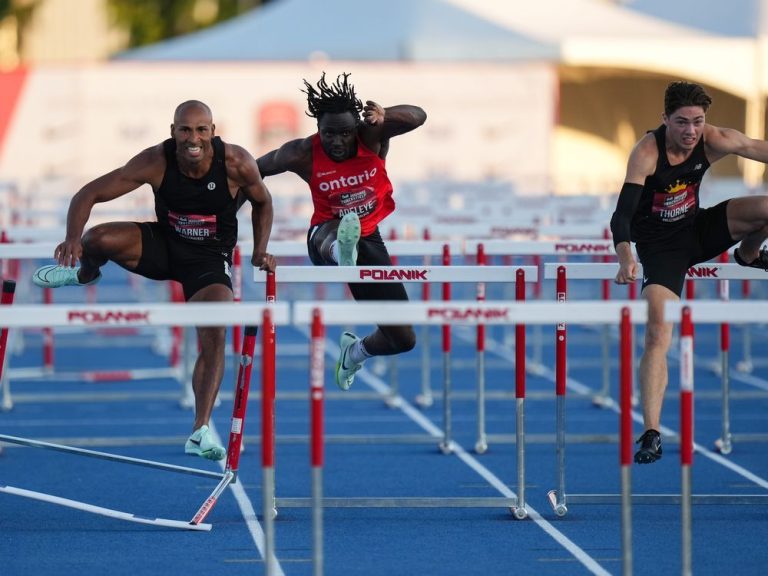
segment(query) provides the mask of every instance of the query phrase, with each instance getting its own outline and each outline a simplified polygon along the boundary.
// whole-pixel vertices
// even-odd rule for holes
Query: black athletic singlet
[[[214,137],[212,141],[214,156],[209,172],[202,178],[198,179],[188,177],[181,173],[178,167],[176,156],[176,142],[172,139],[164,140],[163,145],[167,166],[161,185],[155,192],[155,209],[158,221],[169,236],[196,245],[221,248],[230,252],[236,243],[238,231],[237,224],[237,199],[230,194],[226,173],[224,144],[219,137]]]
[[[666,152],[666,126],[662,125],[653,131],[658,149],[658,159],[655,172],[646,178],[640,200],[631,225],[632,240],[636,242],[658,242],[672,236],[678,231],[691,225],[699,208],[699,190],[702,179],[710,164],[706,157],[703,138],[701,138],[689,157],[681,163],[674,166],[670,165]]]

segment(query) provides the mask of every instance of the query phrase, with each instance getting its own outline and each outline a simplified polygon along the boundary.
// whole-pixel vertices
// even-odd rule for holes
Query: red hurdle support
[[[443,324],[442,328],[443,374],[444,383],[443,390],[443,407],[444,437],[440,444],[440,450],[445,454],[452,452],[451,439],[451,404],[450,400],[452,383],[451,378],[450,355],[451,357],[451,335],[450,324]],[[450,248],[447,243],[443,247],[442,262],[444,266],[449,266],[451,262]],[[449,282],[442,283],[442,293],[443,301],[451,301],[451,286]]]
[[[310,399],[311,421],[311,456],[312,478],[312,521],[313,543],[313,576],[322,576],[324,559],[323,548],[323,490],[324,430],[323,424],[324,374],[324,344],[325,334],[320,311],[315,309],[312,316],[310,360]]]
[[[485,364],[485,344],[486,328],[484,324],[478,323],[476,330],[476,362],[477,384],[477,440],[475,444],[475,451],[479,454],[485,453],[488,447],[485,429],[485,387],[486,383]],[[476,257],[478,266],[486,266],[486,256],[483,244],[479,243],[477,246],[477,252]],[[478,282],[477,287],[476,298],[478,302],[483,302],[486,298],[486,286],[484,282]]]
[[[691,500],[691,468],[693,460],[693,391],[694,385],[693,362],[693,325],[690,308],[686,305],[682,312],[680,346],[680,449],[681,469],[681,499],[682,545],[681,549],[682,563],[682,575],[692,575]]]
[[[516,406],[516,444],[517,466],[517,503],[512,509],[513,515],[518,519],[523,519],[527,517],[525,494],[525,418],[524,414],[526,390],[526,325],[517,323],[515,327],[515,384]],[[526,298],[525,271],[521,269],[517,270],[515,283],[516,301],[524,302]]]
[[[7,384],[7,375],[4,370],[7,351],[8,327],[2,327],[0,334],[0,383],[2,386],[2,411],[9,411],[12,407],[12,402],[9,387]],[[0,299],[0,305],[11,305],[14,299],[16,283],[14,280],[4,280],[2,286],[2,296]]]
[[[431,384],[431,327],[425,324],[421,328],[421,340],[420,344],[422,352],[421,367],[421,392],[415,399],[417,404],[423,407],[430,407],[433,403],[433,398]],[[422,299],[425,303],[431,299],[430,290],[430,283],[426,282],[422,284]],[[424,241],[429,241],[431,237],[429,229],[425,228],[422,236]],[[424,266],[429,266],[431,263],[431,256],[427,255],[424,258]]]
[[[242,261],[241,252],[239,246],[235,246],[233,253],[232,286],[233,288],[233,302],[242,302]],[[232,351],[235,356],[240,353],[242,344],[242,327],[239,325],[235,325],[232,330]]]
[[[556,453],[558,477],[558,488],[549,492],[548,496],[553,509],[558,516],[564,516],[567,512],[565,493],[565,400],[567,377],[566,325],[563,321],[556,325]],[[566,268],[558,265],[556,283],[556,299],[558,303],[565,303],[567,299],[567,289]]]
[[[622,541],[622,575],[631,576],[633,563],[632,552],[632,489],[631,476],[633,435],[632,434],[632,401],[634,368],[633,359],[633,332],[630,311],[628,307],[623,307],[621,311],[620,340],[620,405],[619,418],[620,442],[619,446],[621,486],[621,519]]]
[[[729,359],[730,341],[730,324],[725,322],[720,325],[720,363],[722,394],[722,427],[721,436],[715,441],[715,445],[719,452],[723,454],[729,454],[732,450],[732,436],[730,430],[730,363]],[[729,301],[729,280],[725,279],[721,279],[718,283],[719,298],[725,302]],[[719,258],[720,262],[728,263],[729,258],[728,252],[725,252]]]

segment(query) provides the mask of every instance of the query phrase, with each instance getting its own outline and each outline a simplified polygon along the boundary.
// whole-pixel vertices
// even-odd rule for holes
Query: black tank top
[[[212,143],[214,154],[210,170],[204,177],[197,179],[189,177],[181,173],[178,167],[176,156],[176,143],[174,139],[164,140],[163,145],[166,162],[166,168],[162,183],[155,193],[155,210],[158,221],[170,236],[192,244],[215,247],[232,251],[237,239],[237,198],[230,195],[226,173],[224,144],[219,137],[214,137]]]
[[[653,131],[658,149],[658,159],[655,172],[646,178],[638,207],[633,218],[631,229],[632,241],[657,242],[692,224],[699,206],[699,190],[702,179],[710,164],[706,157],[703,136],[699,141],[688,158],[681,163],[674,166],[670,165],[666,152],[666,126],[662,125]]]

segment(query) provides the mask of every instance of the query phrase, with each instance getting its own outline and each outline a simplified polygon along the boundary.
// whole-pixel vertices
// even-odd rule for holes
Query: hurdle
[[[187,367],[180,364],[180,355],[178,347],[182,342],[176,339],[172,344],[168,367],[97,370],[91,370],[79,372],[55,372],[53,356],[53,327],[44,325],[41,329],[43,336],[43,365],[36,367],[8,367],[2,383],[2,410],[7,411],[13,408],[14,399],[11,393],[11,380],[51,380],[72,382],[77,381],[96,383],[164,378],[171,378],[180,382],[184,380]],[[0,259],[15,262],[25,259],[49,258],[58,244],[51,242],[37,242],[26,243],[0,243]],[[43,301],[48,305],[52,304],[52,289],[43,289]],[[103,326],[102,331],[119,329],[137,331],[142,327],[129,327]],[[182,406],[184,403],[185,392],[182,388]],[[62,329],[74,329],[70,326],[63,326]],[[17,396],[17,399],[26,400],[29,398]],[[17,237],[25,237],[16,232]],[[86,326],[74,328],[79,330]]]
[[[692,282],[711,280],[718,281],[719,296],[722,301],[728,301],[728,281],[733,280],[749,281],[754,280],[766,280],[768,276],[761,270],[724,262],[725,256],[721,256],[720,260],[695,265],[688,270],[686,276],[687,294],[692,295]],[[742,437],[731,433],[730,414],[730,383],[731,375],[729,367],[730,329],[728,320],[724,319],[721,324],[721,359],[719,370],[721,378],[723,399],[721,416],[722,424],[722,432],[720,437],[714,441],[715,448],[723,454],[729,454],[736,440],[745,439],[755,440],[756,436]],[[546,280],[556,278],[558,267],[562,266],[568,279],[585,280],[595,280],[614,279],[617,268],[617,264],[589,263],[564,263],[560,264],[545,264],[543,275]],[[638,274],[642,275],[642,266],[638,264]],[[757,439],[764,439],[761,435]]]
[[[441,324],[445,321],[444,314],[433,314],[436,304],[415,302],[389,303],[385,311],[379,304],[369,302],[345,303],[295,302],[293,309],[293,324],[298,325],[312,324],[310,345],[312,364],[310,376],[311,390],[312,436],[310,454],[312,466],[312,498],[276,498],[279,507],[311,507],[313,511],[313,560],[316,574],[322,574],[323,551],[322,514],[324,509],[333,507],[356,508],[378,507],[383,508],[433,508],[504,507],[510,509],[519,520],[528,516],[518,495],[512,497],[456,498],[385,497],[381,498],[328,498],[322,496],[322,447],[324,441],[322,427],[322,394],[316,393],[323,388],[322,379],[324,372],[322,361],[323,319],[328,319],[327,323],[341,325],[353,319],[368,323],[383,323]],[[626,306],[634,307],[640,318],[645,309],[644,303],[594,302],[569,303],[565,306],[545,302],[465,301],[440,303],[440,309],[453,311],[452,318],[454,324],[477,325],[483,323],[505,324],[513,318],[521,324],[552,323],[554,318],[577,319],[588,324],[618,321],[620,311]],[[485,313],[467,315],[467,308]]]
[[[263,386],[267,386],[266,378],[274,378],[274,347],[269,347],[268,338],[274,338],[274,323],[288,323],[289,311],[284,304],[187,303],[162,305],[157,304],[69,305],[56,304],[47,306],[34,305],[0,306],[0,324],[3,328],[37,326],[64,326],[81,325],[86,321],[92,324],[131,326],[212,326],[231,325],[241,322],[243,318],[261,319],[265,341],[262,356],[262,374]],[[0,492],[44,501],[122,520],[180,529],[209,531],[212,525],[203,522],[226,487],[237,479],[240,449],[244,426],[244,422],[256,329],[255,324],[247,328],[234,402],[225,471],[218,473],[69,446],[0,434],[0,441],[147,467],[210,478],[219,478],[219,484],[189,521],[148,518],[121,511],[11,486],[0,486]]]
[[[538,276],[538,270],[534,267],[480,266],[444,266],[431,267],[417,266],[366,266],[346,267],[330,266],[326,267],[286,266],[280,267],[276,277],[277,283],[350,283],[413,282],[417,283],[436,282],[443,283],[443,303],[451,301],[449,283],[454,282],[468,283],[487,282],[520,282],[517,272],[522,272],[521,280],[535,282]],[[451,440],[451,346],[449,325],[444,322],[442,326],[443,341],[442,345],[443,357],[443,439],[440,444],[440,449],[446,453],[450,452]],[[265,282],[266,276],[263,271],[254,268],[254,282]],[[398,391],[390,389],[388,405],[397,405],[391,399],[399,397]],[[448,248],[443,245],[443,262],[448,261]],[[433,308],[438,316],[443,308],[437,305]],[[478,406],[481,421],[483,396]]]
[[[681,492],[676,495],[632,495],[631,490],[632,433],[631,394],[632,366],[630,350],[632,343],[630,327],[633,319],[642,324],[647,316],[647,304],[641,301],[511,302],[454,302],[444,305],[459,312],[472,305],[478,310],[505,310],[504,314],[480,316],[454,315],[455,324],[503,323],[512,318],[523,324],[554,324],[574,322],[584,325],[620,322],[621,359],[620,443],[619,452],[622,493],[618,495],[574,495],[573,501],[605,504],[617,503],[622,505],[622,557],[626,573],[631,573],[631,504],[636,503],[680,504],[681,510],[682,566],[690,568],[692,555],[691,524],[691,505],[696,504],[728,503],[733,504],[768,504],[768,495],[692,495],[690,474],[695,446],[692,431],[693,383],[693,350],[691,309],[706,322],[755,322],[753,303],[726,310],[717,302],[698,302],[684,307],[678,302],[667,303],[664,317],[671,322],[681,322]],[[277,505],[285,507],[313,507],[313,561],[322,563],[322,512],[324,508],[340,507],[349,508],[380,507],[387,508],[480,507],[508,507],[514,512],[520,497],[471,499],[441,498],[326,498],[322,496],[322,394],[316,394],[318,389],[322,390],[322,353],[323,319],[328,318],[328,324],[343,324],[353,317],[365,322],[378,323],[394,323],[403,322],[436,324],[443,318],[430,313],[430,304],[411,302],[390,304],[384,312],[374,303],[357,303],[353,306],[344,303],[296,302],[293,308],[293,322],[296,326],[311,323],[312,340],[310,344],[312,367],[310,376],[313,425],[310,454],[312,465],[312,498],[277,498]]]

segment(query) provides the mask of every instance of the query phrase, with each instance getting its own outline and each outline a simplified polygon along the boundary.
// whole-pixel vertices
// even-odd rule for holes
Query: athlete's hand
[[[81,240],[78,238],[73,240],[66,240],[57,246],[54,252],[54,257],[60,266],[74,267],[81,257],[82,253],[82,245]]]
[[[263,270],[269,272],[275,272],[276,268],[276,260],[275,256],[267,253],[260,254],[254,254],[252,258],[252,265],[260,270]]]
[[[373,125],[378,125],[383,123],[385,115],[385,111],[383,107],[375,102],[368,100],[363,109],[363,119],[366,124]]]
[[[619,269],[614,280],[616,284],[627,284],[636,281],[637,277],[637,263],[634,258],[630,258],[625,261],[620,261],[619,265]]]

